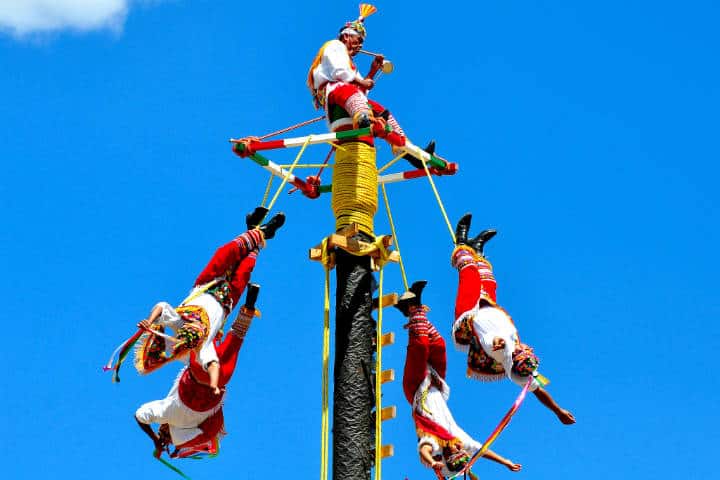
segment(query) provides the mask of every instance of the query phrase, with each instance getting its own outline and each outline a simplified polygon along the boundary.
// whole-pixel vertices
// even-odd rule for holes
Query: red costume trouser
[[[262,234],[257,230],[251,230],[242,234],[233,240],[218,248],[209,262],[194,282],[196,287],[207,283],[219,277],[225,277],[229,283],[232,305],[236,305],[250,278],[251,273],[254,268],[256,261],[257,250],[262,241]]]
[[[459,271],[459,283],[455,306],[455,317],[456,321],[462,314],[471,310],[476,307],[480,299],[482,283],[477,265],[473,264],[469,264]]]
[[[332,104],[342,107],[353,119],[356,113],[371,111],[374,117],[381,117],[387,110],[387,122],[393,130],[385,136],[386,140],[393,145],[402,146],[405,144],[405,133],[393,115],[381,104],[373,100],[368,99],[366,93],[355,84],[343,84],[334,88],[328,95],[328,112],[330,112]]]
[[[205,372],[193,353],[188,367],[180,379],[178,391],[179,396],[183,403],[194,410],[202,411],[211,409],[223,398],[213,394],[209,385],[209,375]],[[235,369],[239,352],[244,340],[249,322],[240,328],[234,327],[221,344],[216,348],[220,365],[219,386],[223,387],[229,383]],[[203,452],[212,447],[212,441],[222,433],[224,423],[223,410],[221,409],[198,425],[202,433],[189,441],[175,447],[182,449],[196,448]]]
[[[446,348],[444,339],[438,336],[431,342],[426,334],[417,334],[413,331],[415,326],[411,324],[409,333],[406,359],[403,376],[403,388],[406,398],[411,405],[413,405],[413,400],[416,392],[428,374],[428,364],[443,378],[445,377],[447,365],[446,360]]]

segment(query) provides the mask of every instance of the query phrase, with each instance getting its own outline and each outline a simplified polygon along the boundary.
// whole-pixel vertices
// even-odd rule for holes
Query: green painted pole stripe
[[[254,161],[259,165],[265,167],[269,165],[270,160],[263,156],[257,153],[255,153],[249,156]]]
[[[361,136],[370,135],[371,131],[370,127],[354,130],[336,132],[336,138],[339,140],[350,138],[355,138]]]
[[[447,163],[440,159],[434,156],[430,156],[432,157],[428,163],[434,167],[441,169],[443,169],[447,168]]]

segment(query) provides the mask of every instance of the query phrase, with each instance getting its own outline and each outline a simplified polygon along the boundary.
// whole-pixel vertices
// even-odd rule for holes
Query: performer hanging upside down
[[[160,456],[163,450],[169,451],[169,446],[174,444],[175,450],[170,457],[184,457],[198,453],[206,453],[213,454],[217,452],[217,443],[223,432],[224,421],[222,408],[225,388],[232,376],[236,365],[238,354],[256,311],[254,306],[259,289],[258,285],[250,284],[245,302],[225,339],[217,348],[218,366],[219,366],[217,384],[220,389],[219,395],[210,384],[210,377],[198,360],[198,355],[192,350],[189,363],[176,380],[166,398],[145,403],[136,412],[135,417],[139,426],[151,439],[155,446],[155,455]],[[160,424],[157,435],[152,428],[152,423]],[[149,320],[144,320],[139,326],[149,328]],[[218,337],[223,336],[220,331]]]
[[[421,293],[427,281],[418,281],[401,297],[397,307],[409,320],[405,328],[409,329],[407,353],[403,377],[403,387],[406,398],[412,407],[412,411],[418,437],[418,450],[422,464],[434,469],[445,477],[450,476],[460,471],[470,459],[483,446],[457,425],[447,405],[450,389],[445,381],[446,367],[446,352],[445,341],[434,326],[427,318],[426,312],[430,309],[421,303]],[[483,456],[503,465],[512,471],[519,471],[521,466],[489,450]],[[477,478],[471,473],[471,478]]]
[[[484,244],[496,234],[496,230],[485,230],[473,239],[467,239],[472,215],[467,213],[457,224],[456,233],[457,246],[452,255],[450,263],[459,270],[459,284],[455,309],[455,320],[452,331],[454,343],[458,349],[468,352],[468,375],[486,381],[500,380],[506,376],[521,387],[532,377],[530,389],[541,403],[551,410],[563,424],[574,424],[575,419],[571,412],[560,407],[543,387],[544,379],[537,371],[539,361],[532,348],[520,342],[516,327],[507,312],[496,303],[496,282],[490,262],[483,255]]]
[[[310,68],[307,83],[312,93],[316,108],[325,107],[330,128],[334,132],[369,127],[375,124],[380,124],[374,130],[380,133],[393,147],[393,152],[405,145],[406,139],[405,133],[393,115],[384,106],[367,98],[367,92],[375,86],[372,74],[365,77],[361,75],[352,59],[362,48],[366,35],[364,19],[376,11],[375,7],[361,3],[359,19],[347,22],[341,29],[337,39],[328,41],[321,47]],[[384,58],[377,55],[370,70],[376,72],[382,65]],[[403,156],[416,168],[423,168],[422,162],[409,155]],[[430,154],[434,153],[435,144],[432,140],[425,149]],[[360,140],[372,145],[372,137],[361,137]]]
[[[214,391],[219,394],[219,371],[218,358],[213,344],[213,340],[245,288],[255,265],[258,252],[264,245],[265,239],[272,239],[285,220],[284,214],[278,213],[264,225],[256,228],[268,212],[264,207],[258,207],[246,217],[247,231],[219,248],[196,280],[190,295],[181,306],[174,308],[165,302],[158,303],[152,310],[147,322],[143,324],[148,330],[136,352],[136,367],[140,373],[150,373],[171,360],[185,357],[191,350],[197,350],[198,363],[209,373],[209,382]],[[169,327],[176,331],[175,337],[170,337],[175,343],[169,356],[165,351],[164,327]]]

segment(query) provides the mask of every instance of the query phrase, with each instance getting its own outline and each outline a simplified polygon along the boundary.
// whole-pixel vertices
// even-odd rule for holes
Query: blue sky
[[[717,112],[720,106],[717,25],[720,9],[714,2],[610,2],[594,5],[571,2],[460,2],[456,4],[376,2],[380,12],[369,18],[366,49],[385,53],[395,64],[395,73],[380,78],[371,96],[391,108],[415,144],[436,138],[439,153],[461,165],[459,174],[436,180],[451,221],[472,210],[476,229],[491,225],[500,231],[486,249],[499,281],[499,301],[512,314],[524,340],[535,347],[555,398],[577,416],[577,425],[565,427],[530,397],[493,449],[525,466],[517,475],[487,461],[477,464],[480,478],[586,479],[679,476],[691,479],[712,477],[720,398],[712,384],[718,340],[718,175]],[[250,6],[228,1],[40,1],[5,1],[0,9],[0,124],[3,224],[0,257],[8,332],[23,332],[3,350],[6,387],[0,403],[6,428],[1,443],[7,478],[177,478],[151,458],[151,446],[134,424],[132,413],[143,402],[164,397],[180,365],[141,378],[127,367],[118,386],[99,371],[107,356],[159,299],[179,303],[216,247],[243,230],[245,213],[261,201],[268,175],[257,166],[231,153],[227,138],[263,134],[316,116],[303,80],[317,48],[358,12],[356,2],[261,2]],[[287,212],[288,223],[262,253],[253,280],[263,285],[259,302],[263,315],[251,329],[226,401],[227,435],[219,459],[180,465],[194,479],[271,474],[311,479],[319,470],[322,297],[323,269],[307,260],[307,250],[334,229],[328,196],[315,200],[282,194],[275,209]],[[442,334],[449,333],[457,278],[449,263],[451,239],[427,182],[421,179],[388,188],[409,279],[429,279],[424,297]],[[384,424],[384,441],[395,445],[395,456],[383,462],[384,478],[435,478],[417,460],[412,423],[399,381],[407,338],[398,312],[387,310],[384,330],[397,332],[397,343],[383,351],[385,367],[397,370],[399,380],[385,386],[383,405],[398,405],[399,416]],[[516,397],[517,388],[508,382],[489,385],[465,379],[463,354],[449,349],[450,406],[461,426],[482,441]],[[385,290],[403,290],[398,267],[389,266]],[[324,159],[326,148],[313,147],[304,158],[315,163]],[[276,162],[289,163],[296,151],[267,153]],[[390,233],[383,211],[376,218],[376,233]],[[298,135],[324,131],[324,124],[299,130]],[[272,461],[256,462],[252,453],[258,449]],[[379,159],[390,160],[389,147],[379,146]]]

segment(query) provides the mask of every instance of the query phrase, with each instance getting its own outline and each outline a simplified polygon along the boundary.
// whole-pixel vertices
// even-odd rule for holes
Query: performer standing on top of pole
[[[571,412],[560,407],[543,387],[542,377],[537,371],[539,361],[532,348],[520,342],[516,328],[510,316],[496,302],[496,283],[490,262],[483,255],[483,245],[496,234],[496,230],[485,230],[473,239],[467,239],[472,215],[468,213],[461,218],[456,227],[456,247],[451,257],[451,264],[459,270],[459,284],[455,309],[455,320],[452,331],[453,339],[457,348],[468,353],[468,372],[470,376],[485,381],[494,381],[507,377],[520,386],[526,385],[529,375],[533,377],[530,389],[542,404],[552,411],[562,423],[568,425],[576,422]]]

